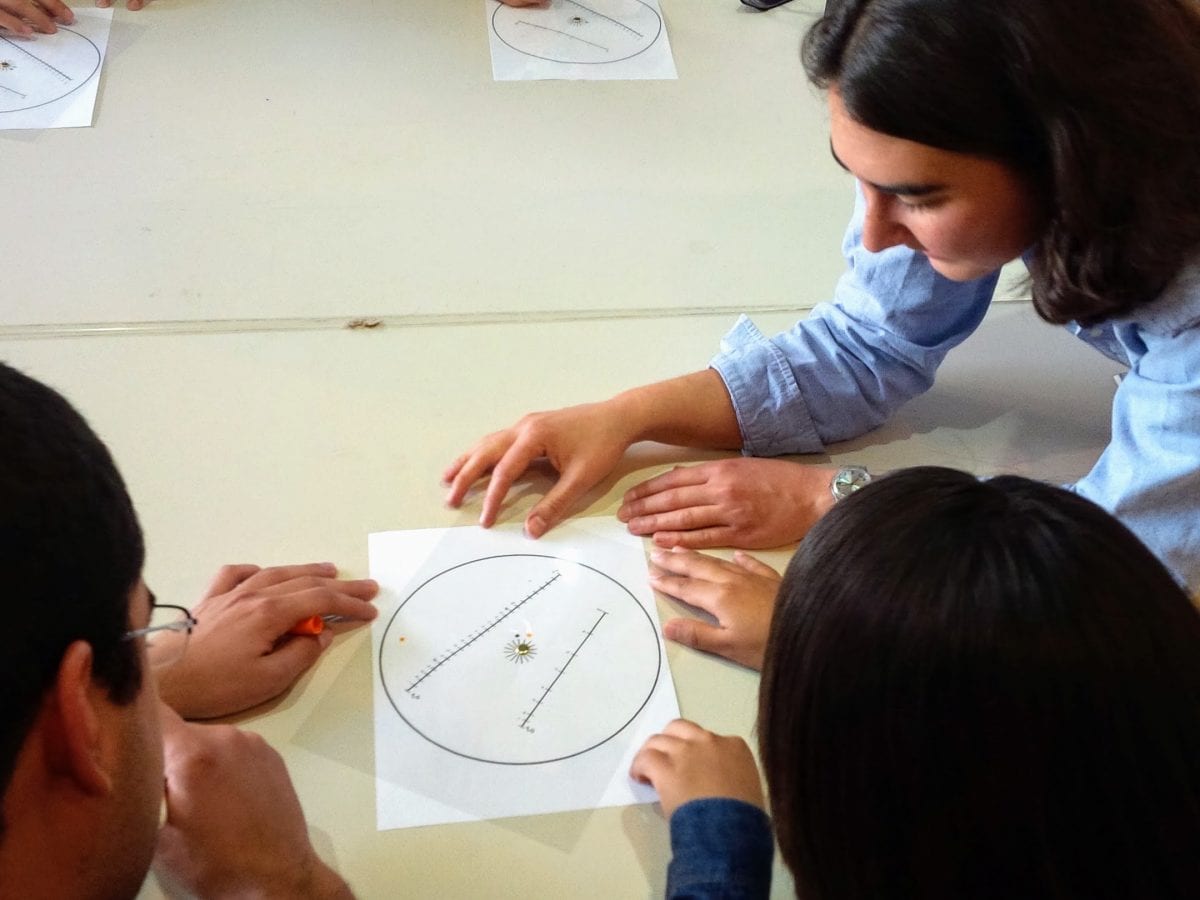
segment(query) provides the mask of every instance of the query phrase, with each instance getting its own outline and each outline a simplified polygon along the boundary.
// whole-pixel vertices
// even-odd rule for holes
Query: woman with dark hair
[[[1120,517],[1185,584],[1200,588],[1200,88],[1200,4],[1195,0],[993,0],[841,0],[807,34],[802,53],[810,80],[828,91],[833,155],[858,181],[857,202],[843,247],[849,266],[832,299],[787,333],[768,339],[743,317],[726,337],[710,368],[592,404],[526,416],[510,428],[487,436],[446,470],[452,505],[460,504],[471,484],[491,472],[480,521],[490,526],[510,485],[535,458],[546,457],[560,473],[559,482],[530,512],[525,527],[536,538],[567,515],[573,503],[609,473],[629,444],[641,440],[740,450],[752,458],[814,452],[877,427],[905,402],[928,389],[945,354],[977,328],[989,305],[1001,265],[1020,256],[1029,265],[1031,294],[1038,313],[1129,368],[1114,397],[1111,442],[1091,471],[1070,488]],[[618,514],[635,534],[653,535],[659,546],[777,547],[797,540],[843,495],[867,478],[863,472],[744,457],[679,468],[632,488]]]
[[[1164,900],[1200,897],[1200,614],[1159,561],[1123,526],[1098,506],[1065,490],[1011,475],[981,481],[963,472],[929,467],[889,474],[837,506],[812,529],[786,571],[772,622],[760,689],[759,746],[780,851],[804,900],[1008,898],[1070,900],[1143,897]],[[744,743],[679,720],[648,742],[633,763],[632,775],[655,786],[671,822],[673,850],[668,896],[765,896],[772,844],[753,762]]]

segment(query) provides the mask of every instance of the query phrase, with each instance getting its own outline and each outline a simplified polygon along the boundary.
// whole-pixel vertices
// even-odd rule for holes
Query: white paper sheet
[[[496,0],[484,0],[495,81],[560,79],[584,80],[676,79],[677,75],[659,0],[549,0],[547,7],[511,7]]]
[[[641,543],[616,522],[608,519],[570,521],[536,542],[525,537],[518,526],[472,527],[375,533],[369,536],[370,572],[381,586],[373,638],[377,826],[380,830],[654,801],[654,791],[628,778],[629,763],[645,739],[679,716]]]
[[[114,10],[89,7],[74,9],[75,23],[68,26],[58,25],[56,34],[40,34],[27,38],[7,33],[0,34],[0,129],[25,129],[90,126]]]

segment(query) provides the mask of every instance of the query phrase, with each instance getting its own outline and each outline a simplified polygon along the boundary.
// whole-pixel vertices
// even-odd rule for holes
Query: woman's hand
[[[654,543],[664,547],[680,546],[690,548],[727,547],[762,549],[782,546],[799,541],[834,502],[830,488],[835,470],[775,459],[733,458],[676,468],[628,490],[617,515],[634,535],[653,536]]]
[[[622,392],[610,400],[526,415],[510,428],[487,435],[446,469],[442,480],[451,486],[446,502],[455,509],[461,505],[471,485],[490,473],[479,524],[487,528],[495,522],[501,503],[515,480],[537,459],[545,458],[559,474],[559,481],[531,510],[525,521],[525,531],[536,539],[568,516],[577,500],[612,472],[627,448],[634,442],[644,440],[698,447],[735,449],[741,446],[741,437],[731,399],[718,372],[708,369]]]
[[[447,501],[451,507],[459,507],[471,485],[490,472],[491,476],[484,498],[480,524],[488,528],[495,522],[502,502],[513,482],[537,459],[545,457],[559,474],[559,480],[532,509],[525,520],[525,531],[535,539],[566,518],[576,501],[612,471],[636,436],[618,407],[610,402],[579,405],[554,411],[528,414],[511,427],[488,435],[450,465],[443,474],[443,481],[451,486]]]

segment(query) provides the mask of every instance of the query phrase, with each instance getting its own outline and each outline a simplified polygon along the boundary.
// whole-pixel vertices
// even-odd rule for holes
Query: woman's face
[[[981,157],[948,151],[874,131],[849,117],[835,86],[828,93],[831,122],[831,148],[837,161],[858,180],[867,203],[862,242],[872,253],[901,244],[925,254],[936,271],[952,280],[964,281],[983,276],[1016,257],[1033,242],[1038,230],[1039,208],[1030,185],[1009,166]]]

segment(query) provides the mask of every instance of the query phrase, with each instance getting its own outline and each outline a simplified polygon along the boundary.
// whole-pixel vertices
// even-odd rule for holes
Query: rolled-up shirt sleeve
[[[999,271],[970,282],[953,282],[934,272],[924,255],[902,246],[872,254],[861,243],[864,202],[860,192],[842,248],[849,267],[838,282],[832,302],[820,304],[790,331],[767,338],[743,315],[725,337],[710,365],[721,375],[735,407],[746,455],[764,456],[821,451],[826,444],[854,437],[880,425],[904,403],[928,389],[945,354],[971,334],[981,322],[995,289]]]
[[[1180,314],[1141,315],[1142,322],[1115,322],[1111,331],[1124,348],[1131,368],[1120,381],[1113,403],[1111,441],[1089,473],[1071,488],[1115,514],[1193,591],[1200,591],[1200,319],[1196,299],[1168,297],[1163,299]],[[1200,296],[1200,268],[1193,287],[1194,297]]]

